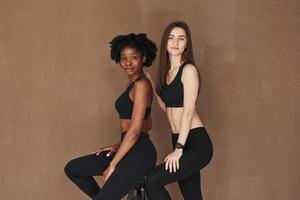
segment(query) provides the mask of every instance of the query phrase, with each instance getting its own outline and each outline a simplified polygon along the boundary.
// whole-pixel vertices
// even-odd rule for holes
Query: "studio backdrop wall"
[[[118,118],[114,106],[114,100],[125,87],[128,80],[117,64],[110,60],[108,43],[115,35],[133,32],[146,32],[159,46],[162,33],[167,24],[175,20],[182,20],[188,23],[191,29],[196,61],[202,77],[201,91],[197,105],[201,117],[213,141],[214,147],[214,156],[212,162],[201,173],[203,195],[206,200],[298,200],[300,195],[299,101],[300,3],[295,0],[190,0],[186,1],[132,0],[128,1],[108,0],[0,0],[0,199],[29,200],[79,200],[88,198],[69,181],[63,171],[66,162],[75,157],[87,154],[99,147],[120,141]],[[166,118],[154,101],[153,112],[153,127],[150,134],[158,151],[158,164],[171,150],[170,129]],[[174,200],[183,200],[177,185],[173,183],[167,187]],[[155,79],[158,69],[158,61],[148,71]],[[101,178],[96,179],[102,184]]]

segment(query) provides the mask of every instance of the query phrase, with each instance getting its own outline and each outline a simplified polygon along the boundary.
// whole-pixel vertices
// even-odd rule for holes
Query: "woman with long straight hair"
[[[160,56],[159,73],[156,88],[156,98],[162,110],[166,113],[172,132],[171,136],[174,150],[166,156],[163,163],[155,168],[148,176],[146,187],[149,196],[151,200],[167,200],[171,199],[169,194],[163,186],[173,182],[177,182],[185,200],[202,200],[200,181],[200,170],[206,166],[210,162],[213,152],[212,144],[209,136],[202,122],[196,109],[196,103],[200,87],[200,75],[197,69],[194,61],[191,34],[188,25],[183,22],[173,22],[167,26],[163,34],[161,43]],[[153,88],[155,85],[152,80]]]

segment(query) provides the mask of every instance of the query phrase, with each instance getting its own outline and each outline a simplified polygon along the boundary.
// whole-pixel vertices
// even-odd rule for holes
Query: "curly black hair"
[[[111,59],[115,61],[117,63],[119,63],[120,59],[120,54],[123,48],[128,47],[136,48],[146,59],[143,65],[148,67],[151,66],[156,57],[157,48],[155,43],[149,39],[145,33],[141,33],[137,34],[133,33],[131,33],[127,35],[121,35],[114,37],[110,43],[109,42],[111,49]]]

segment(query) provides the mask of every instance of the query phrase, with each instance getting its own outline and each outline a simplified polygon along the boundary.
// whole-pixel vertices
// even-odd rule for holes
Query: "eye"
[[[120,57],[120,61],[125,61],[126,59],[126,57]]]

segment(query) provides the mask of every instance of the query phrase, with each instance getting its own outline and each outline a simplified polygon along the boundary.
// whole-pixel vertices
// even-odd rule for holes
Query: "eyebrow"
[[[178,35],[178,37],[186,37],[186,35]],[[170,34],[168,35],[170,36],[174,36],[176,35]]]

